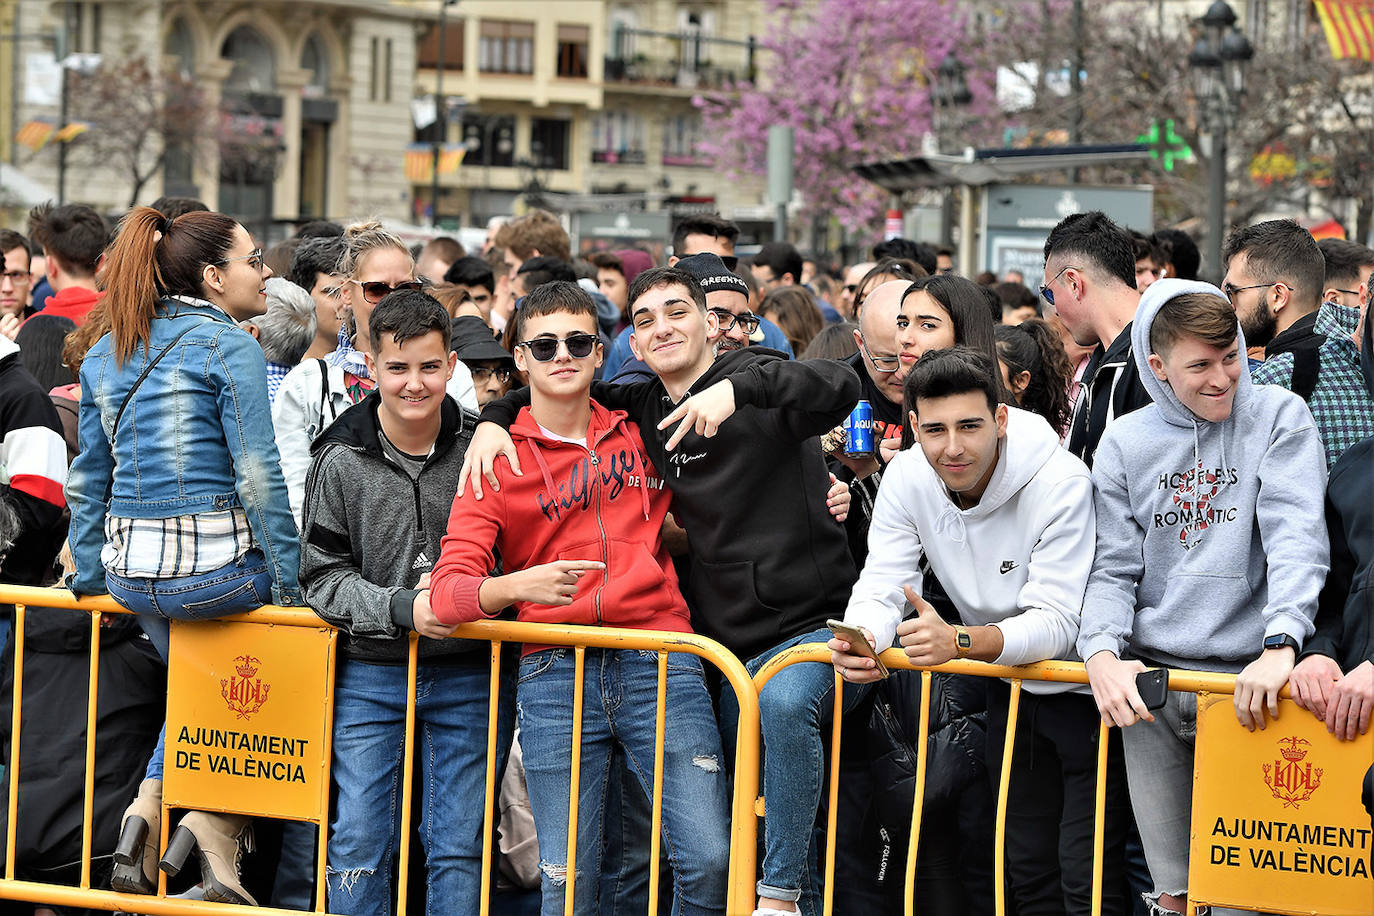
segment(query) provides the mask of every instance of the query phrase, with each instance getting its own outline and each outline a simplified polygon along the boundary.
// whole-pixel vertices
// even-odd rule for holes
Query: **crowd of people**
[[[543,210],[495,223],[480,253],[442,237],[413,249],[377,222],[307,224],[268,251],[237,221],[188,199],[165,198],[109,224],[83,205],[43,206],[31,212],[27,234],[0,232],[0,580],[110,596],[134,614],[102,620],[94,849],[102,881],[127,894],[153,894],[159,868],[204,900],[312,908],[314,828],[219,812],[184,811],[160,849],[168,621],[202,621],[267,605],[306,606],[341,632],[334,701],[326,898],[329,913],[389,913],[402,881],[429,912],[476,912],[482,891],[482,828],[489,727],[502,774],[499,885],[507,907],[564,913],[571,882],[577,914],[647,909],[659,654],[526,644],[503,659],[493,724],[488,644],[451,637],[460,624],[491,618],[701,634],[718,641],[753,673],[796,644],[828,643],[834,665],[788,665],[761,691],[763,816],[756,916],[821,912],[825,761],[839,672],[844,733],[835,911],[900,911],[921,703],[931,703],[916,898],[921,913],[992,913],[993,791],[1001,772],[1011,696],[1005,681],[938,672],[923,699],[920,676],[883,667],[875,654],[895,645],[915,664],[1083,660],[1089,685],[1026,681],[1013,738],[1005,847],[1008,911],[1025,916],[1090,910],[1099,723],[1109,724],[1102,912],[1164,914],[1186,909],[1196,695],[1175,692],[1147,704],[1137,677],[1162,667],[1236,674],[1235,716],[1252,731],[1277,718],[1282,689],[1342,741],[1367,734],[1374,705],[1374,352],[1368,315],[1374,250],[1277,220],[1244,227],[1227,239],[1221,286],[1198,281],[1198,248],[1181,231],[1129,232],[1098,211],[1067,216],[1048,235],[1037,291],[1021,275],[960,277],[951,250],[891,238],[848,266],[776,241],[741,259],[736,225],[708,214],[679,221],[664,265],[637,248],[575,255],[561,222]],[[694,655],[668,653],[662,792],[663,899],[681,914],[725,911],[737,700]],[[28,615],[18,875],[62,883],[79,872],[83,722],[51,713],[83,698],[90,625],[79,611]],[[409,641],[418,633],[413,826],[424,854],[397,875]],[[0,703],[8,703],[14,644],[7,615]],[[572,793],[578,797],[575,870],[569,870]],[[573,748],[572,703],[582,695],[581,748]],[[1362,798],[1374,817],[1374,766]]]

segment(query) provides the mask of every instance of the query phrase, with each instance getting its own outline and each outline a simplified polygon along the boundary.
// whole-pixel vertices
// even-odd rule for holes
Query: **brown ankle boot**
[[[239,815],[192,811],[184,816],[170,841],[160,864],[161,869],[173,877],[183,868],[187,857],[193,848],[198,850],[201,874],[206,900],[256,906],[256,902],[241,884],[239,868],[241,853],[253,849],[253,837],[250,817]]]
[[[128,893],[151,894],[156,890],[156,878],[160,832],[162,781],[158,779],[146,779],[141,783],[137,797],[124,813],[117,847],[113,855],[114,865],[111,877],[111,886],[114,890]]]

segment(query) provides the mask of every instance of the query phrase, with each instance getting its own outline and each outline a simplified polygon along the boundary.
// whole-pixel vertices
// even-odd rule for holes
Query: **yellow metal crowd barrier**
[[[1170,669],[1169,690],[1198,695],[1198,718],[1187,914],[1193,916],[1203,906],[1234,906],[1278,914],[1374,915],[1370,818],[1358,801],[1365,772],[1374,762],[1374,730],[1352,742],[1337,741],[1313,715],[1284,699],[1278,720],[1270,720],[1266,731],[1249,732],[1240,726],[1233,710],[1234,675]],[[1008,679],[1010,695],[995,812],[994,887],[996,916],[1005,915],[1005,833],[1010,770],[1023,680],[1088,684],[1087,672],[1081,663],[1054,661],[1015,667],[958,659],[930,669],[912,665],[902,650],[893,648],[880,655],[887,668],[920,672],[922,683],[914,795],[904,893],[906,916],[912,916],[925,783],[932,674],[936,672]],[[839,785],[843,681],[836,674],[831,742],[827,842],[824,861],[824,915],[833,913],[837,801]],[[1093,864],[1093,916],[1101,913],[1108,739],[1104,723],[1098,741]],[[830,664],[831,652],[822,644],[801,644],[777,654],[753,678],[759,693],[787,665]],[[1300,766],[1306,755],[1320,750],[1323,767]],[[1251,846],[1214,841],[1219,834],[1225,840],[1256,839]],[[1281,817],[1261,819],[1266,803]],[[1319,800],[1313,798],[1325,779],[1330,788]],[[1312,846],[1332,853],[1308,852]]]
[[[9,787],[5,873],[0,882],[0,899],[171,916],[179,914],[290,914],[298,911],[167,898],[165,876],[160,875],[157,896],[132,895],[91,887],[91,849],[100,620],[102,613],[127,613],[109,598],[77,599],[63,590],[0,585],[0,603],[14,603],[14,700],[8,773]],[[76,887],[18,880],[15,876],[25,617],[46,607],[86,611],[91,617],[90,681],[88,690],[81,875]],[[658,704],[650,847],[649,910],[657,910],[668,652],[693,654],[717,668],[739,703],[739,735],[734,772],[728,908],[731,914],[752,912],[756,848],[755,800],[758,794],[759,720],[757,696],[746,669],[738,659],[714,641],[694,635],[596,627],[542,625],[505,621],[482,621],[458,627],[453,636],[491,642],[491,692],[483,837],[481,914],[490,912],[495,784],[497,689],[503,643],[529,643],[573,647],[579,685],[587,648],[627,649],[658,652]],[[318,721],[320,706],[285,704],[307,718],[300,731],[318,731],[325,736],[314,752],[322,770],[289,771],[286,782],[302,781],[309,791],[284,795],[286,802],[271,811],[275,789],[260,797],[223,798],[172,788],[179,777],[173,764],[175,707],[188,701],[185,688],[197,674],[232,701],[230,713],[264,705],[260,679],[250,679],[257,669],[213,671],[201,644],[219,630],[238,627],[227,642],[231,653],[246,644],[242,626],[326,631],[321,689],[328,699],[332,687],[335,633],[309,610],[270,607],[186,626],[174,622],[169,682],[169,709],[161,849],[167,841],[167,810],[178,807],[288,818],[316,823],[320,828],[315,912],[324,912],[329,750],[332,711],[327,701]],[[408,670],[409,687],[403,757],[399,875],[408,873],[412,782],[412,759],[418,638],[411,635]],[[575,876],[579,769],[578,751],[582,714],[580,696],[573,701],[573,748],[567,872]],[[229,665],[266,667],[271,650],[262,647],[286,634],[269,635],[269,640],[251,640],[251,651],[225,656]],[[397,913],[406,912],[406,880],[398,881]],[[192,697],[188,707],[193,715],[204,715],[206,706]],[[566,913],[573,913],[574,892],[568,887]],[[310,661],[298,655],[288,660],[294,669]],[[177,666],[199,668],[182,679]],[[242,688],[234,675],[249,679]]]
[[[166,847],[168,809],[183,807],[307,821],[319,826],[316,912],[324,912],[332,694],[337,632],[308,610],[266,607],[247,614],[173,627],[161,846]],[[1256,905],[1228,894],[1255,874],[1271,874],[1275,897],[1259,909],[1282,914],[1374,912],[1374,888],[1365,865],[1361,874],[1349,874],[1359,854],[1369,860],[1370,824],[1358,803],[1359,783],[1374,754],[1374,732],[1355,742],[1337,742],[1312,715],[1285,701],[1281,733],[1245,733],[1230,710],[1234,676],[1172,670],[1169,689],[1197,693],[1199,702],[1189,913],[1201,905]],[[126,612],[108,598],[77,600],[67,591],[0,585],[0,602],[16,605],[6,856],[0,899],[151,914],[285,914],[297,912],[167,898],[164,876],[155,896],[130,895],[91,887],[92,814],[101,614]],[[574,648],[579,685],[587,647],[657,651],[659,665],[657,726],[650,857],[649,913],[658,912],[658,874],[668,652],[688,652],[715,666],[734,692],[740,709],[733,787],[728,913],[748,916],[754,907],[757,821],[766,807],[759,793],[760,760],[759,695],[771,678],[789,664],[829,664],[829,652],[820,644],[799,645],[776,656],[751,679],[740,661],[716,642],[696,636],[636,630],[483,621],[459,627],[454,636],[491,642],[491,687],[482,853],[482,915],[490,912],[498,690],[503,644],[528,642]],[[16,879],[15,873],[26,616],[44,608],[72,609],[90,614],[91,641],[86,721],[81,870],[77,887]],[[915,669],[899,649],[882,654],[888,668],[918,671],[922,681],[915,787],[905,878],[906,914],[912,915],[925,782],[932,671],[1009,679],[1008,721],[996,807],[995,892],[997,916],[1006,913],[1004,843],[1009,774],[1023,680],[1087,683],[1082,664],[1055,661],[1017,668],[956,660],[934,669]],[[253,749],[261,756],[286,755],[295,763],[246,759],[241,764],[274,775],[260,792],[224,794],[225,782],[206,778],[193,753],[176,757],[181,722],[204,721],[210,733],[215,716],[244,719],[268,708],[295,717],[292,727],[259,725]],[[407,874],[418,639],[412,634],[402,778],[400,875]],[[832,914],[842,696],[838,677],[831,745],[824,912]],[[1255,797],[1229,792],[1234,773],[1269,754],[1259,786],[1282,805],[1286,820],[1260,818]],[[1104,725],[1099,739],[1093,880],[1094,914],[1100,913],[1107,743]],[[581,713],[580,691],[573,699],[573,745],[567,873],[575,876]],[[1282,847],[1293,838],[1328,849],[1316,875],[1316,854]],[[1333,890],[1305,879],[1336,877],[1348,880]],[[406,911],[406,881],[399,881],[396,912]],[[270,685],[259,676],[273,665],[278,673]],[[574,892],[569,888],[565,912],[573,913]],[[1269,750],[1280,737],[1291,747]]]

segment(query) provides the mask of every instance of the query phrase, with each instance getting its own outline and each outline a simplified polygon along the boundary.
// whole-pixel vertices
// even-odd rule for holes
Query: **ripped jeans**
[[[673,914],[719,914],[725,910],[729,853],[729,792],[719,733],[698,657],[674,652],[668,655],[662,805],[662,845],[675,871]],[[609,782],[612,742],[624,748],[624,760],[648,796],[652,797],[655,757],[658,657],[654,651],[586,649],[584,666],[575,878],[575,914],[595,913],[602,845],[604,796]],[[549,648],[532,653],[521,660],[517,690],[517,710],[530,801],[539,840],[543,916],[564,914],[567,874],[575,656],[570,648]]]
[[[343,657],[337,667],[333,737],[333,776],[338,792],[328,845],[327,904],[329,913],[383,916],[394,911],[393,856],[399,848],[404,727],[407,691],[406,665],[379,665]],[[480,666],[422,664],[417,671],[415,731],[419,762],[412,789],[421,795],[423,817],[419,826],[427,871],[426,912],[476,913],[479,909],[488,727],[489,668]],[[512,739],[513,705],[505,677],[498,707],[496,782],[498,788]]]

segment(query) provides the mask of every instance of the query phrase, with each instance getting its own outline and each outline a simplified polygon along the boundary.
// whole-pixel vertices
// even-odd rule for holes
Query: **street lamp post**
[[[1195,80],[1195,89],[1202,125],[1211,137],[1209,172],[1208,241],[1209,265],[1219,283],[1224,273],[1222,262],[1222,248],[1226,225],[1227,134],[1237,114],[1245,88],[1246,67],[1254,55],[1254,49],[1241,30],[1235,26],[1237,16],[1225,0],[1216,0],[1200,20],[1203,30],[1187,59]]]
[[[968,105],[972,98],[963,64],[951,50],[937,67],[932,94],[936,149],[939,153],[943,147],[942,136],[947,126],[946,122],[954,109]],[[960,240],[960,271],[966,276],[971,275],[975,262],[972,245],[974,217],[972,188],[966,185],[961,189]],[[952,203],[950,192],[946,189],[942,206],[941,231],[945,245],[952,243]]]

